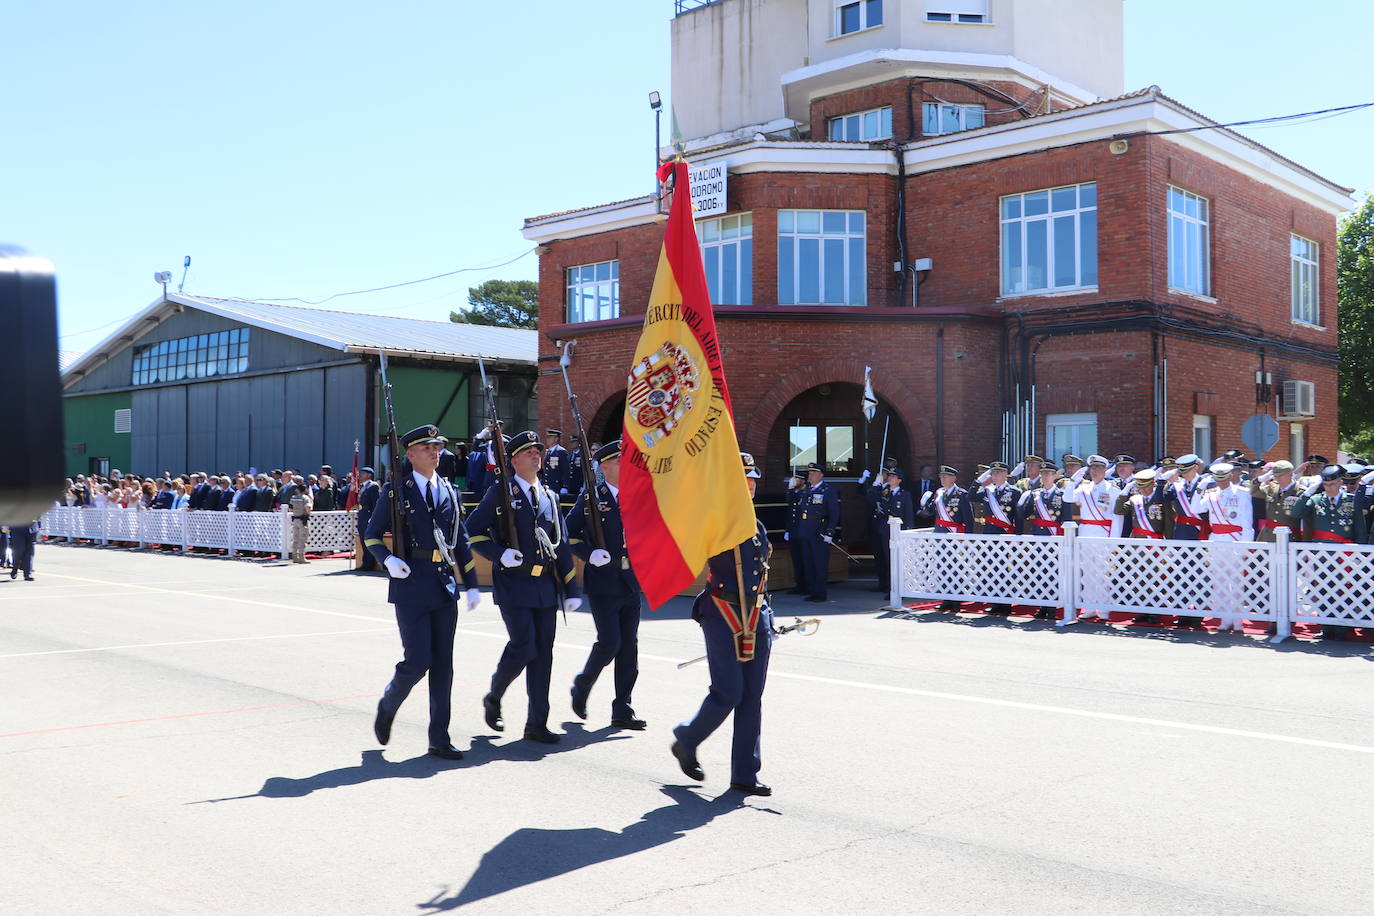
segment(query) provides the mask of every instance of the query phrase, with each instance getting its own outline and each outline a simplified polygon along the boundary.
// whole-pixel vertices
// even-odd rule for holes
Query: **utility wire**
[[[1370,102],[1287,115],[1216,124],[1210,124],[1193,127],[1163,130],[1140,131],[1119,135],[1123,137],[1151,135],[1164,135],[1212,129],[1257,125],[1273,124],[1321,115],[1332,116],[1356,110],[1374,107],[1374,102]]]

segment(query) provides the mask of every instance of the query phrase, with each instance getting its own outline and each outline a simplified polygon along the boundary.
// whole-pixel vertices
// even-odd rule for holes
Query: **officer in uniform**
[[[566,482],[566,488],[569,498],[575,500],[580,496],[583,489],[584,475],[583,464],[585,451],[584,444],[574,438],[574,448],[568,456]],[[599,465],[593,464],[594,469]]]
[[[771,788],[757,781],[760,763],[761,698],[766,679],[773,629],[772,612],[766,597],[766,579],[770,549],[765,527],[756,520],[756,534],[733,549],[721,552],[708,560],[706,588],[694,600],[692,616],[702,627],[711,679],[709,691],[695,716],[673,728],[674,741],[670,749],[685,775],[698,782],[705,778],[697,758],[697,748],[733,713],[730,789],[748,794],[765,796],[773,794]],[[761,476],[751,455],[740,453],[751,497]]]
[[[524,672],[529,705],[523,737],[542,743],[557,743],[561,737],[548,729],[549,696],[557,611],[561,605],[566,614],[582,605],[572,555],[555,490],[539,481],[545,447],[532,430],[511,437],[507,449],[512,475],[507,481],[517,542],[509,544],[500,484],[492,484],[468,520],[472,548],[492,562],[493,592],[509,637],[483,702],[486,725],[502,732],[501,700],[510,683]]]
[[[1159,479],[1159,472],[1154,469],[1146,469],[1135,473],[1132,478],[1133,485],[1120,490],[1114,509],[1115,513],[1123,518],[1122,531],[1126,538],[1160,540],[1169,539],[1172,534],[1175,503],[1165,495],[1167,483]],[[1135,616],[1135,623],[1160,623],[1159,615],[1143,613]]]
[[[987,508],[986,504],[977,496],[984,481],[988,480],[988,472],[991,466],[983,463],[976,466],[977,475],[974,486],[968,489],[970,507],[973,519],[973,525],[968,533],[985,533],[985,523]]]
[[[806,490],[806,481],[800,476],[794,475],[789,481],[786,493],[787,510],[784,540],[788,543],[793,572],[794,586],[790,591],[792,594],[809,595],[810,591],[807,585],[805,556],[800,537],[800,528]]]
[[[1039,464],[1039,478],[1037,484],[1022,495],[1017,505],[1016,518],[1024,534],[1046,536],[1062,535],[1064,522],[1070,520],[1070,511],[1064,500],[1064,489],[1068,484],[1067,479],[1060,477],[1057,466],[1051,461],[1045,460]],[[1039,619],[1054,619],[1057,615],[1056,607],[1042,606],[1035,615]]]
[[[798,536],[802,548],[805,582],[810,594],[805,600],[812,602],[826,602],[827,595],[829,551],[840,516],[838,495],[833,487],[824,479],[824,468],[816,463],[810,463],[807,470],[808,487],[802,492]]]
[[[1083,459],[1073,454],[1066,454],[1061,457],[1061,463],[1063,476],[1072,479],[1077,472],[1085,466]]]
[[[303,564],[307,562],[305,556],[309,519],[313,506],[313,497],[308,488],[300,487],[293,491],[289,501],[289,509],[291,520],[291,540],[290,555],[292,563]]]
[[[912,495],[902,488],[903,474],[899,467],[880,473],[880,483],[864,488],[863,494],[870,505],[869,534],[873,547],[878,583],[876,591],[886,593],[890,591],[890,534],[889,519],[897,517],[903,530],[914,528],[915,521]],[[861,477],[859,487],[863,487],[869,473],[866,469]]]
[[[490,429],[483,429],[473,439],[472,450],[468,458],[468,463],[466,479],[467,490],[476,494],[480,498],[485,493],[490,481],[487,466],[488,455],[487,451],[490,440]]]
[[[1192,501],[1193,515],[1199,517],[1206,515],[1208,523],[1208,541],[1235,544],[1254,541],[1253,503],[1249,490],[1233,482],[1236,466],[1223,460],[1209,467],[1209,475],[1215,482],[1215,486],[1200,492]],[[1213,594],[1218,595],[1218,588],[1229,595],[1239,585],[1231,579],[1243,572],[1238,568],[1227,571],[1214,553],[1213,568]],[[1217,632],[1222,632],[1229,628],[1238,632],[1242,630],[1241,617],[1223,613]],[[1240,559],[1230,558],[1231,565],[1236,566]]]
[[[1024,457],[1023,461],[1014,468],[1011,475],[1014,481],[1014,486],[1023,493],[1041,487],[1041,471],[1046,463],[1046,459],[1032,454]]]
[[[568,540],[574,554],[584,560],[583,588],[593,616],[597,637],[581,673],[574,678],[571,692],[573,712],[584,721],[587,717],[587,701],[593,686],[604,667],[614,660],[615,695],[611,707],[611,726],[642,731],[647,723],[635,715],[630,696],[638,675],[637,639],[643,592],[630,566],[619,505],[620,439],[602,446],[594,455],[605,477],[592,493],[581,492],[567,519]],[[586,510],[588,501],[595,500],[600,517],[605,547],[595,546]]]
[[[568,483],[569,457],[567,449],[561,445],[562,431],[549,427],[546,431],[544,460],[539,476],[540,481],[557,496],[568,495]]]
[[[356,523],[360,541],[364,540],[370,519],[379,500],[380,488],[375,481],[375,470],[370,467],[362,467],[359,471],[359,480],[353,485],[358,487]],[[377,570],[377,564],[370,550],[364,549],[359,568],[364,571]]]
[[[957,484],[958,470],[951,466],[941,466],[939,470],[940,487],[929,500],[934,514],[935,533],[968,533],[973,529],[972,499],[968,491]],[[960,603],[951,599],[941,602],[940,610],[959,611]],[[950,591],[959,592],[962,588],[962,578],[955,574]]]
[[[1009,467],[1001,461],[994,461],[978,478],[979,487],[975,488],[970,497],[975,509],[981,504],[984,509],[983,534],[1012,535],[1018,533],[1015,515],[1022,491],[1008,481]],[[1011,608],[1010,604],[995,604],[990,606],[989,613],[1000,614],[1010,614]]]
[[[10,526],[9,538],[12,561],[9,578],[14,579],[22,572],[25,581],[33,581],[33,562],[37,537],[38,522],[35,521],[25,525]]]
[[[1293,464],[1286,460],[1279,460],[1266,472],[1251,481],[1249,488],[1253,496],[1259,500],[1263,507],[1263,515],[1256,515],[1256,539],[1261,542],[1272,542],[1276,541],[1275,530],[1279,527],[1289,527],[1292,540],[1301,540],[1301,520],[1293,516],[1292,511],[1303,492],[1295,480]]]
[[[462,752],[453,746],[449,738],[454,639],[457,617],[458,577],[462,578],[469,613],[481,603],[476,574],[456,494],[451,485],[437,475],[439,452],[446,441],[434,425],[408,431],[400,440],[412,470],[407,476],[387,483],[381,490],[370,518],[363,544],[389,575],[388,599],[394,606],[404,654],[378,705],[373,731],[379,743],[388,744],[394,717],[413,687],[428,673],[429,705],[428,754],[451,760],[462,759]],[[383,536],[391,527],[393,498],[401,500],[408,560],[403,560],[385,547]]]
[[[1330,465],[1323,469],[1318,480],[1308,485],[1293,507],[1291,517],[1299,519],[1310,519],[1310,533],[1312,541],[1343,544],[1360,544],[1368,540],[1369,532],[1364,515],[1358,511],[1354,497],[1347,493],[1343,485],[1344,468],[1339,465]],[[1322,639],[1344,640],[1346,635],[1343,627],[1323,626]]]

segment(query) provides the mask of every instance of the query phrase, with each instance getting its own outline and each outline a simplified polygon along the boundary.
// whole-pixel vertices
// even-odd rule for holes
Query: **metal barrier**
[[[105,508],[57,506],[45,513],[40,520],[42,536],[66,538],[69,542],[88,541],[104,545],[111,543],[173,545],[185,551],[192,547],[224,549],[232,556],[242,552],[286,554],[290,544],[290,515],[285,512],[260,512]],[[355,544],[355,511],[316,511],[310,515],[306,548],[309,553],[353,552]]]
[[[1191,541],[1080,537],[1076,523],[1065,523],[1062,536],[958,534],[924,530],[902,530],[896,519],[891,522],[891,607],[901,607],[905,598],[1064,607],[1060,627],[1076,622],[1083,613],[1165,614],[1220,618],[1225,626],[1244,620],[1273,622],[1275,644],[1290,636],[1293,623],[1374,627],[1374,546],[1291,542],[1289,528],[1277,528],[1275,542]]]

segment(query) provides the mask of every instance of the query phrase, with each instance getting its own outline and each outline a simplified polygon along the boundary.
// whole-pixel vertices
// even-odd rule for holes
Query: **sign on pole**
[[[1280,435],[1279,425],[1275,419],[1267,414],[1254,414],[1245,420],[1241,428],[1241,437],[1243,444],[1253,452],[1257,458],[1262,457],[1263,453],[1270,449],[1278,442]]]
[[[727,164],[722,161],[703,166],[690,168],[691,197],[694,209],[693,219],[702,219],[727,213]]]

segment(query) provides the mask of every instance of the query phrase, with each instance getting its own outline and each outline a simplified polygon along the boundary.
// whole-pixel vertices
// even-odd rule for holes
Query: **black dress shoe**
[[[757,782],[751,783],[730,783],[731,790],[750,795],[765,796],[771,796],[772,792],[771,787]]]
[[[646,721],[632,716],[628,717],[613,717],[610,724],[614,727],[631,730],[644,730],[647,726]]]
[[[394,714],[387,715],[384,711],[382,701],[379,701],[374,722],[374,734],[379,744],[384,745],[388,744],[394,719]]]
[[[504,724],[501,714],[501,702],[489,692],[483,699],[484,715],[485,722],[489,728],[499,732],[504,730]]]
[[[545,726],[541,726],[526,725],[524,732],[524,739],[547,744],[556,744],[561,740],[561,736],[552,732]]]
[[[694,753],[687,751],[678,741],[674,741],[670,749],[671,752],[676,759],[683,773],[691,779],[698,782],[704,781],[704,773]]]
[[[577,687],[574,685],[571,691],[571,706],[574,713],[579,719],[586,720],[588,716],[587,707],[587,697],[579,697]]]
[[[427,751],[427,754],[447,760],[459,760],[463,759],[463,753],[455,747],[450,744],[442,747],[430,746]]]

